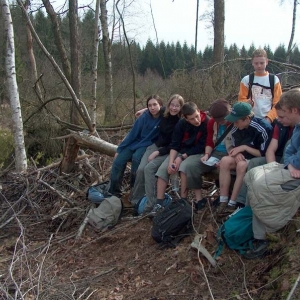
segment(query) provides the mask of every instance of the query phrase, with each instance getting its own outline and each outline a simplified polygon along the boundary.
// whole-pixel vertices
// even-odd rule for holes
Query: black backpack
[[[254,73],[250,73],[252,74],[249,74],[249,83],[247,99],[251,99],[250,98],[252,95],[252,86],[255,85],[261,86],[263,88],[267,89],[271,89],[272,97],[273,99],[274,97],[274,89],[275,75],[270,73],[269,74],[269,79],[270,85],[269,87],[258,84],[253,82],[254,80]]]
[[[185,200],[181,199],[177,201],[173,201],[169,206],[165,207],[163,211],[159,214],[153,218],[153,223],[151,235],[156,242],[160,244],[160,248],[175,248],[178,242],[188,234],[191,230],[191,220],[193,211],[191,205]]]

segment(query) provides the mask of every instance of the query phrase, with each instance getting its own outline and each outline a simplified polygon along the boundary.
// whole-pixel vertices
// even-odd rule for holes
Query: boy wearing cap
[[[202,174],[210,172],[217,168],[218,164],[212,165],[213,166],[204,164],[210,157],[214,157],[220,160],[224,156],[228,155],[226,145],[228,148],[231,144],[229,135],[223,136],[223,135],[230,123],[223,119],[229,114],[231,106],[225,99],[218,99],[212,103],[209,109],[209,113],[212,118],[207,122],[207,135],[205,149],[205,154],[198,157],[198,159],[187,166],[181,171],[181,182],[187,182],[181,186],[181,198],[187,198],[189,188],[194,191],[196,200],[194,202],[195,210],[199,210],[205,206],[207,199],[202,197],[201,189],[202,187]],[[218,145],[214,146],[218,140]],[[186,189],[182,188],[186,185]],[[219,140],[222,136],[222,141]]]
[[[252,65],[254,69],[254,76],[253,81],[254,82],[250,83],[250,75],[246,75],[240,82],[240,88],[238,97],[238,101],[251,103],[252,109],[256,117],[265,118],[268,122],[272,123],[277,116],[275,108],[275,104],[278,102],[280,97],[282,93],[281,85],[278,77],[272,74],[270,75],[266,68],[268,64],[267,52],[263,49],[258,49],[253,52],[252,57]],[[272,92],[270,80],[274,80],[274,87]]]
[[[225,120],[234,123],[231,133],[232,148],[228,153],[229,155],[222,158],[220,162],[220,171],[219,175],[220,189],[220,205],[217,211],[218,214],[223,212],[227,209],[229,212],[234,210],[236,205],[236,200],[243,181],[244,176],[246,172],[249,158],[264,156],[270,141],[273,128],[270,123],[263,119],[255,117],[250,104],[243,102],[238,102],[233,105],[230,114],[225,117]],[[230,200],[228,202],[230,182],[231,180],[230,171],[235,169],[236,173],[236,179],[233,188]]]

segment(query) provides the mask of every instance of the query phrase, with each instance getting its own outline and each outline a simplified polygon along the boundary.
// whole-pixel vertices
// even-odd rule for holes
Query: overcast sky
[[[253,43],[257,47],[269,44],[273,52],[279,44],[283,44],[287,47],[290,39],[292,24],[292,0],[284,0],[284,4],[280,5],[281,0],[225,0],[225,44],[229,46],[235,42],[240,49],[244,44],[247,49]],[[185,40],[190,45],[194,44],[195,40],[196,6],[196,0],[135,0],[134,6],[125,18],[128,23],[128,36],[134,39],[142,45],[144,45],[149,37],[155,44],[156,38],[150,7],[151,3],[154,20],[159,42],[163,40],[167,43],[180,41],[182,45]],[[210,24],[206,21],[199,21],[198,26],[198,50],[203,50],[208,45],[213,45],[213,35],[212,28],[208,29],[206,27]],[[200,0],[199,15],[204,14],[207,10],[211,10],[208,4],[214,2],[211,0]],[[300,28],[299,12],[297,15],[296,28],[294,42],[300,45]],[[94,0],[79,0],[79,4],[90,2],[94,8]],[[64,0],[56,0],[58,4]]]

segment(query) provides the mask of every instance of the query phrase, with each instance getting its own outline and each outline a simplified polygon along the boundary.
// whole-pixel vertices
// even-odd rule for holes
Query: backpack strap
[[[218,139],[215,143],[214,148],[215,149],[224,139],[231,130],[232,129],[234,124],[232,122],[226,129],[223,133]]]
[[[249,74],[249,79],[248,88],[248,92],[247,99],[250,99],[252,96],[252,87],[254,79],[254,73],[250,73],[252,74]]]
[[[249,75],[248,92],[247,99],[250,99],[252,95],[252,88],[254,80],[254,73],[252,73],[250,74]],[[271,73],[269,73],[269,79],[270,87],[272,95],[272,98],[274,98],[274,93],[275,79],[275,75]]]
[[[269,79],[270,87],[272,95],[272,100],[274,97],[274,90],[275,76],[274,74],[269,73]]]

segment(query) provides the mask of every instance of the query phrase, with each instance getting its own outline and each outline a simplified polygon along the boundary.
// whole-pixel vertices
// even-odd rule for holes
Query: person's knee
[[[236,170],[237,174],[241,174],[241,173],[245,174],[246,173],[247,167],[248,165],[246,161],[241,161],[237,163]]]
[[[233,158],[229,156],[227,156],[223,157],[220,161],[220,168],[227,169],[229,169],[232,165],[234,162],[234,158]]]

